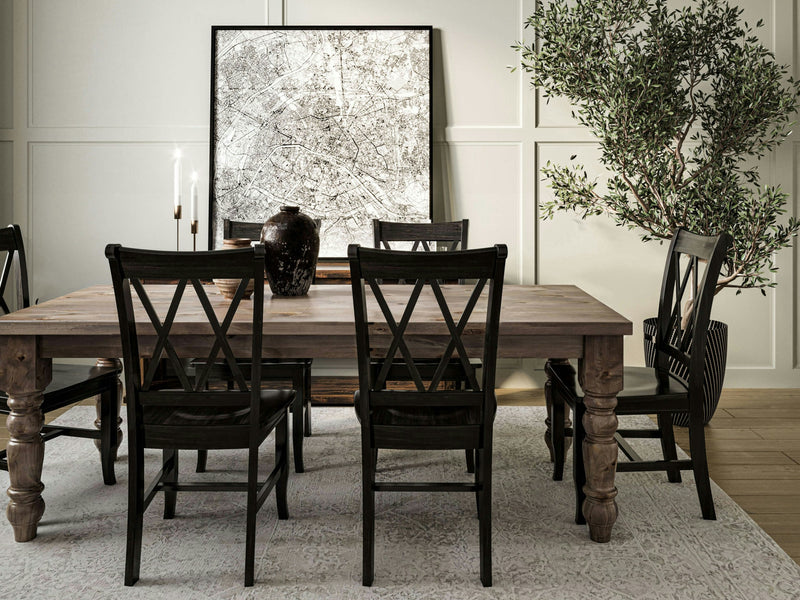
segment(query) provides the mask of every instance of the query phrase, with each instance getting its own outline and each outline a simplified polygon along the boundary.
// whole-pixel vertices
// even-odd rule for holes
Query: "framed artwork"
[[[297,206],[307,215],[320,221],[320,258],[344,259],[349,242],[372,246],[372,219],[415,222],[432,220],[431,166],[431,26],[400,27],[241,27],[213,26],[212,41],[209,249],[221,247],[223,219],[262,222],[286,205]]]

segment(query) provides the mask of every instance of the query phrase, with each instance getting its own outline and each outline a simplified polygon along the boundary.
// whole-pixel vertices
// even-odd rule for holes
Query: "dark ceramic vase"
[[[720,321],[710,320],[706,343],[704,359],[703,386],[703,424],[707,424],[712,417],[719,403],[726,369],[728,325]],[[654,367],[656,359],[655,340],[657,332],[657,318],[649,318],[644,320],[643,327],[645,363],[647,367]],[[675,360],[670,360],[669,371],[684,380],[688,377],[688,369],[683,365]],[[675,413],[673,417],[673,423],[678,426],[689,427],[689,413]]]
[[[262,229],[261,240],[266,249],[266,273],[272,294],[283,296],[299,296],[307,293],[314,278],[320,243],[317,225],[311,218],[300,212],[299,207],[293,206],[282,206],[281,211],[267,220]]]

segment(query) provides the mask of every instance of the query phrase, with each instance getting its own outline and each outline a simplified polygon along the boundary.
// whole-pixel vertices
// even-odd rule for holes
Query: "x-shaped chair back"
[[[483,402],[483,391],[494,388],[500,307],[506,251],[505,245],[484,249],[445,253],[378,250],[352,245],[349,250],[354,301],[361,396],[369,396],[373,405],[433,405],[444,400],[448,405],[475,406]],[[457,358],[466,376],[466,391],[440,390],[440,384],[453,357]],[[423,293],[433,298],[438,309],[435,315],[424,314],[426,323],[413,319]],[[414,356],[418,358],[436,358],[439,362],[428,382],[423,381]],[[393,379],[414,381],[414,391],[387,390],[387,383]],[[482,358],[482,377],[479,381],[469,358]],[[442,280],[473,279],[475,285],[442,285]],[[410,343],[407,334],[415,330],[424,336],[423,343]],[[413,281],[411,286],[383,285],[384,279]],[[392,370],[405,369],[401,377],[393,377]],[[457,298],[461,309],[453,310]],[[479,355],[470,357],[476,347]],[[474,319],[480,313],[484,318]],[[431,330],[420,331],[421,326]]]
[[[130,367],[126,370],[129,401],[135,400],[137,407],[165,405],[245,407],[251,406],[256,409],[253,418],[257,419],[262,340],[264,277],[264,246],[234,250],[203,252],[163,252],[125,248],[118,245],[109,245],[106,250],[111,266],[122,336],[123,355]],[[182,303],[195,319],[198,313],[204,316],[209,326],[205,333],[212,333],[210,347],[193,376],[188,374],[171,333],[187,325],[176,320]],[[206,389],[210,370],[220,354],[226,363],[239,390],[209,393]],[[217,278],[240,280],[235,295],[229,302],[212,304],[202,282]],[[180,387],[163,391],[163,383],[156,378],[162,358],[169,361]],[[169,290],[173,292],[166,313],[159,314],[151,298],[151,294],[163,294]],[[246,379],[236,357],[252,360],[250,380]],[[252,279],[254,289],[252,302],[241,302]],[[176,287],[146,285],[160,280],[177,282]],[[139,359],[144,351],[150,359],[143,371]],[[234,320],[238,312],[247,313],[246,319]],[[230,334],[235,334],[239,343],[234,347],[231,342]],[[135,306],[134,296],[140,306]]]

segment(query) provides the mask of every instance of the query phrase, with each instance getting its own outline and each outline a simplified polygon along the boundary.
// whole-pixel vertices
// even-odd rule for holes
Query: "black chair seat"
[[[76,395],[87,398],[101,393],[111,385],[116,386],[118,378],[119,370],[113,367],[98,367],[82,365],[60,364],[52,364],[52,380],[45,390],[41,410],[46,413],[74,403]],[[9,410],[7,402],[8,394],[4,391],[0,391],[0,414],[7,414]]]
[[[313,358],[261,358],[261,376],[262,382],[286,381],[291,383],[297,393],[291,408],[293,415],[293,428],[292,433],[294,453],[295,470],[298,474],[304,472],[303,449],[303,437],[311,436],[310,405],[310,371]],[[216,360],[209,371],[207,379],[227,382],[231,387],[234,383],[234,378],[228,364],[223,360]],[[196,375],[201,372],[205,362],[200,359],[189,360],[189,373]],[[252,363],[243,359],[236,362],[246,380],[250,378]],[[204,472],[206,468],[207,452],[198,453],[197,472]]]
[[[688,411],[688,391],[683,383],[672,377],[668,379],[666,386],[659,386],[655,373],[655,369],[647,367],[625,367],[623,374],[624,389],[617,396],[616,414],[620,415],[631,414],[641,414],[647,411],[649,405],[653,414],[663,412],[666,405],[668,412],[674,412],[683,408]],[[554,386],[558,386],[560,392],[567,394],[565,399],[573,405],[577,401],[582,401],[584,392],[576,378],[570,378],[564,377],[560,369],[555,366],[552,370],[552,381]]]
[[[370,413],[373,424],[378,425],[401,426],[433,426],[437,427],[475,425],[481,425],[481,410],[476,407],[437,407],[381,408],[373,408]],[[360,391],[355,391],[354,400],[356,415],[360,422]]]
[[[192,426],[247,425],[250,408],[246,407],[234,410],[221,410],[217,407],[157,407],[149,406],[144,411],[143,418],[146,425]],[[260,422],[264,427],[275,415],[284,412],[294,399],[296,393],[292,390],[285,389],[281,390],[261,390]]]

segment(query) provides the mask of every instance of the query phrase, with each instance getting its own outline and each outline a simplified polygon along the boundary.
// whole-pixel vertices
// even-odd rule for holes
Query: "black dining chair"
[[[623,374],[624,389],[617,396],[616,415],[657,415],[657,428],[619,428],[616,437],[619,447],[628,460],[617,463],[617,472],[646,471],[666,471],[670,482],[680,482],[680,469],[693,471],[703,519],[716,519],[708,470],[703,422],[703,374],[707,335],[717,279],[731,241],[730,235],[702,236],[678,228],[670,244],[660,292],[655,343],[656,358],[655,367],[625,367]],[[564,361],[549,361],[546,365],[550,385],[549,393],[552,406],[551,430],[554,459],[554,479],[560,480],[563,472],[566,436],[573,436],[574,481],[576,496],[576,523],[584,523],[582,511],[585,479],[582,444],[585,438],[583,394],[571,365]],[[689,413],[690,458],[678,460],[671,417],[679,413]],[[627,441],[635,438],[659,438],[663,457],[658,460],[644,460]],[[573,430],[563,427],[566,405],[574,408]]]
[[[276,359],[270,358],[262,358],[261,375],[262,381],[277,382],[290,381],[296,395],[292,408],[292,437],[295,472],[300,473],[304,472],[303,439],[312,435],[311,415],[311,366],[314,359],[308,358]],[[239,221],[223,219],[223,236],[228,239],[235,238],[249,239],[253,241],[259,241],[263,223]],[[211,377],[232,382],[231,375],[224,363],[220,363]],[[207,452],[201,449],[198,453],[198,461],[197,472],[206,470]]]
[[[129,441],[129,482],[125,585],[133,585],[139,578],[142,541],[143,514],[158,492],[164,491],[164,518],[174,518],[178,492],[219,491],[246,492],[245,586],[254,585],[256,514],[274,487],[279,519],[288,519],[287,494],[288,464],[288,409],[295,397],[294,390],[261,390],[261,359],[263,336],[264,274],[264,246],[226,251],[186,252],[166,252],[126,248],[110,244],[106,249],[114,289],[125,363]],[[247,448],[247,481],[183,482],[179,479],[179,449],[201,450]],[[214,340],[201,364],[197,357],[190,373],[178,355],[170,334],[185,303],[194,314],[202,311]],[[178,280],[170,305],[164,314],[158,314],[141,280]],[[216,278],[239,279],[238,288],[232,299],[214,307],[201,281]],[[258,481],[259,448],[273,430],[275,442],[275,465],[265,481]],[[221,354],[235,381],[234,389],[208,389],[207,380]],[[144,448],[162,449],[162,469],[145,489]],[[170,361],[176,379],[170,383],[155,378],[161,358]],[[229,334],[238,314],[246,322],[248,335]],[[254,281],[253,301],[242,301],[249,280]],[[141,358],[143,352],[152,358],[143,372]],[[250,368],[246,376],[237,359],[245,359]]]
[[[395,222],[373,219],[374,247],[386,249],[406,249],[411,251],[432,252],[468,250],[469,219],[449,222],[421,223]],[[448,366],[443,378],[457,389],[462,389],[466,382],[466,376],[459,360],[453,359]],[[416,362],[419,370],[431,372],[437,367],[437,362],[420,359]],[[474,452],[470,450],[465,450],[467,471],[473,474],[475,469]],[[472,367],[478,370],[481,366],[479,360],[473,360]],[[402,284],[406,281],[400,280],[396,282]],[[463,279],[457,282],[463,284]]]
[[[374,578],[375,492],[443,491],[476,493],[478,507],[480,548],[480,576],[484,587],[492,585],[491,536],[492,462],[492,431],[496,411],[495,380],[498,334],[504,270],[507,250],[504,244],[485,249],[449,252],[409,252],[373,249],[350,245],[349,252],[356,334],[359,388],[353,399],[362,434],[363,585],[370,586]],[[477,459],[473,483],[376,481],[377,450],[382,448],[428,450],[459,449],[475,451]],[[415,309],[422,293],[434,296],[441,312],[441,328],[431,332],[430,341],[418,347],[405,339],[404,333],[415,326]],[[459,361],[467,380],[464,389],[442,389],[443,376],[450,366],[451,357]],[[383,282],[400,279],[411,282],[409,294],[395,295],[390,303],[385,296],[398,288]],[[438,357],[438,365],[432,370],[418,368],[418,358]],[[477,280],[474,285],[445,285],[439,282],[457,279]],[[481,357],[483,368],[479,378],[469,358],[474,355]],[[394,383],[413,381],[413,389],[396,389]],[[399,353],[403,361],[394,360]]]
[[[121,400],[119,375],[121,368],[114,366],[91,366],[53,363],[52,368],[52,380],[44,391],[41,410],[45,414],[91,398],[99,396],[100,402],[99,428],[83,428],[49,424],[42,427],[42,438],[44,442],[63,435],[98,440],[103,480],[106,485],[116,484],[114,463],[116,459],[118,418]],[[26,259],[22,236],[18,224],[0,229],[0,252],[6,252],[0,284],[0,309],[4,315],[11,313],[10,291],[9,284],[12,280],[12,272],[16,273],[16,289],[19,309],[30,307],[30,297]],[[12,414],[8,393],[0,391],[0,414]],[[8,470],[8,450],[0,450],[0,469]]]

